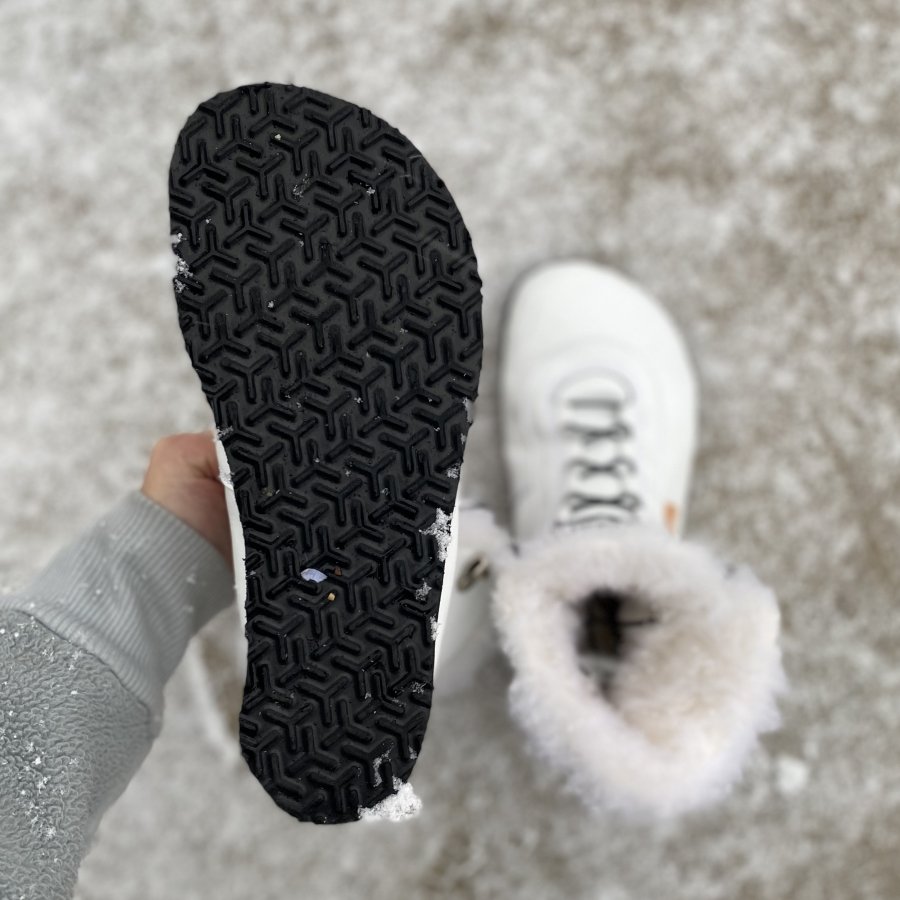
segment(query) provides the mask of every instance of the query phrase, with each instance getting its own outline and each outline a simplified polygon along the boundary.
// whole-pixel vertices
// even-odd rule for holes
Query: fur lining
[[[728,572],[704,549],[648,527],[628,526],[558,534],[523,547],[521,558],[510,561],[498,580],[493,607],[501,642],[515,670],[511,692],[512,711],[534,743],[539,756],[565,774],[569,786],[590,806],[668,817],[713,803],[730,789],[761,732],[778,727],[775,697],[785,688],[778,641],[779,613],[775,596],[747,570]],[[630,630],[630,641],[607,693],[580,665],[576,646],[586,598],[600,589],[635,598],[651,609],[656,623]]]

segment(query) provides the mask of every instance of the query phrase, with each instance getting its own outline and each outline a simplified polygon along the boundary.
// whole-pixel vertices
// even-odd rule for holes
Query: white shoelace
[[[565,487],[555,524],[561,528],[633,522],[642,504],[638,484],[638,469],[631,416],[632,400],[630,392],[625,385],[613,376],[593,373],[567,385],[560,397],[564,410],[561,420],[566,451],[565,468]]]

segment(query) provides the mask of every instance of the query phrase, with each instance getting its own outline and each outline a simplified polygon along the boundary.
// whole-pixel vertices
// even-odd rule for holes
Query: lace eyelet
[[[490,574],[490,566],[486,557],[482,555],[477,557],[466,567],[457,580],[457,586],[459,590],[466,591],[472,587],[479,581],[487,578]]]

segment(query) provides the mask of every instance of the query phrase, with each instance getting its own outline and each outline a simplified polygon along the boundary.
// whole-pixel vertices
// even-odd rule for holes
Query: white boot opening
[[[565,775],[568,784],[590,807],[623,810],[666,817],[703,806],[720,798],[737,779],[744,761],[760,734],[777,726],[775,699],[784,682],[778,645],[779,613],[774,595],[747,570],[729,572],[704,549],[647,526],[612,526],[583,532],[559,533],[524,546],[521,557],[501,571],[495,594],[494,612],[503,646],[514,668],[511,707],[541,757]],[[618,607],[608,619],[613,641],[605,650],[591,634],[591,606],[605,601]]]

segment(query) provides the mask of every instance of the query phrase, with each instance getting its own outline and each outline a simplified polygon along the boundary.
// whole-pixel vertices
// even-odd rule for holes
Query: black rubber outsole
[[[262,83],[225,92],[200,105],[179,134],[170,171],[170,214],[177,265],[175,292],[186,347],[214,414],[230,465],[246,545],[248,669],[240,720],[241,750],[251,770],[279,806],[298,819],[320,823],[352,822],[407,781],[422,746],[432,698],[434,645],[446,544],[481,358],[480,282],[469,236],[448,190],[406,137],[367,110],[306,88]]]

